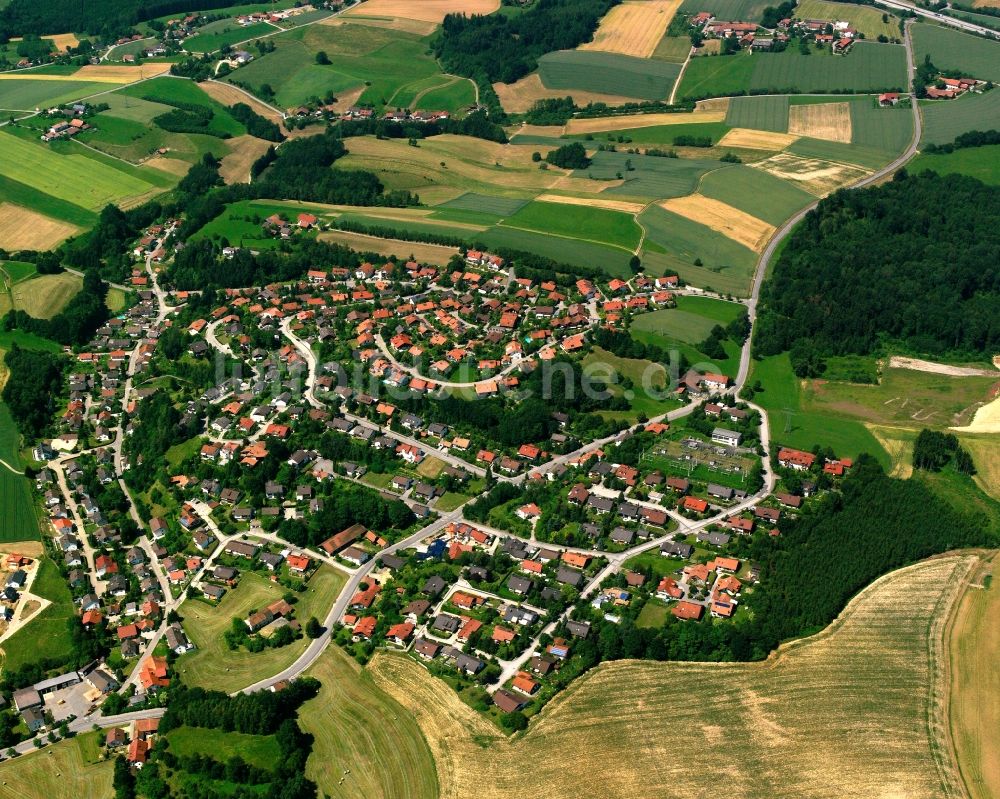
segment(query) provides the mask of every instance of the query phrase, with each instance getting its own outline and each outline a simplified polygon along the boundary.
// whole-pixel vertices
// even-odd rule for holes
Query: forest
[[[36,441],[51,422],[63,389],[62,376],[65,360],[61,355],[41,351],[21,349],[15,341],[3,359],[9,375],[2,392],[3,400],[8,406],[21,432],[28,441]]]
[[[501,14],[481,15],[448,14],[443,21],[441,34],[434,44],[434,55],[440,59],[445,70],[481,81],[512,83],[536,69],[538,57],[552,51],[572,49],[591,38],[600,20],[619,0],[538,0],[523,13],[507,16]]]
[[[755,356],[769,356],[791,349],[793,366],[800,377],[821,374],[825,355],[872,354],[890,347],[928,356],[975,360],[1000,348],[1000,189],[961,175],[939,176],[931,171],[914,177],[901,170],[892,182],[871,189],[838,192],[822,201],[794,231],[776,263],[772,278],[764,284],[754,347]]]

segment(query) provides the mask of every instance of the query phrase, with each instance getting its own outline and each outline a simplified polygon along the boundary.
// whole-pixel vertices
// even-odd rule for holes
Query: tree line
[[[794,366],[801,377],[821,372],[825,355],[870,354],[890,344],[919,354],[976,359],[1000,346],[1000,188],[960,175],[939,176],[931,171],[914,177],[903,171],[891,182],[875,188],[834,193],[810,212],[790,237],[761,293],[761,309],[754,342],[755,354],[761,357],[792,349]]]

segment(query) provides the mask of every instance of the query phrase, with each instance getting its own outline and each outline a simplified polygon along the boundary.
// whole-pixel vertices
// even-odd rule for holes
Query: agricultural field
[[[661,100],[667,98],[680,71],[680,65],[669,62],[601,52],[573,50],[549,53],[539,58],[539,74],[544,87],[570,93],[577,89],[585,91],[617,95],[622,93],[631,98],[642,100]]]
[[[766,0],[685,0],[678,11],[683,14],[693,14],[703,11],[710,11],[717,19],[726,20],[735,20],[758,21],[769,4]]]
[[[501,226],[530,230],[555,236],[561,236],[571,240],[582,240],[605,244],[634,251],[639,243],[642,232],[634,219],[634,215],[585,205],[569,205],[551,202],[536,202],[526,205],[502,222]]]
[[[743,165],[736,165],[731,167],[708,172],[702,177],[698,190],[701,195],[723,202],[770,224],[778,226],[795,213],[815,200],[814,196],[790,182],[776,177],[764,171]]]
[[[500,248],[505,247],[533,252],[560,262],[582,266],[598,266],[611,276],[625,277],[631,274],[628,267],[630,254],[627,250],[581,240],[573,240],[501,226],[496,226],[476,235],[474,240],[482,242],[487,247]]]
[[[684,74],[678,93],[679,98],[697,98],[756,91],[776,93],[799,92],[813,93],[846,92],[870,92],[900,88],[906,85],[905,49],[901,46],[859,41],[846,56],[836,56],[826,51],[812,51],[808,56],[800,54],[796,47],[783,52],[756,54],[744,52],[735,55],[693,59]]]
[[[488,14],[497,10],[500,4],[497,0],[433,0],[422,0],[417,4],[404,0],[368,0],[363,5],[359,5],[347,12],[347,16],[379,17],[391,20],[398,18],[410,19],[437,24],[441,22],[447,13],[481,14]]]
[[[313,749],[306,766],[306,775],[317,783],[324,795],[333,799],[352,799],[357,796],[409,799],[435,799],[438,794],[438,780],[432,753],[419,727],[410,712],[376,685],[367,670],[361,668],[337,646],[329,646],[307,674],[322,682],[319,695],[302,706],[298,715],[303,730],[315,736]]]
[[[1000,91],[992,91],[982,94],[967,94],[954,100],[928,101],[921,101],[920,110],[923,118],[922,143],[944,144],[952,142],[959,134],[972,130],[1000,129]]]
[[[647,232],[642,258],[645,265],[659,270],[676,272],[685,280],[701,287],[743,295],[746,291],[757,260],[755,252],[704,225],[654,205],[640,215],[639,220]],[[694,264],[699,259],[702,265]]]
[[[997,582],[1000,557],[994,555],[990,560],[981,562],[977,571],[972,574],[969,588],[961,599],[946,638],[950,657],[951,672],[950,701],[950,725],[959,769],[970,799],[988,799],[1000,794],[1000,757],[996,737],[988,733],[1000,723],[1000,672],[994,667],[1000,652],[1000,629],[994,622],[1000,609],[1000,586]]]
[[[75,799],[104,799],[113,794],[113,760],[99,760],[105,733],[95,731],[82,734],[46,747],[45,752],[33,752],[17,758],[5,760],[0,766],[0,799],[51,799],[58,796],[71,796]]]
[[[499,799],[537,793],[553,799],[586,795],[604,796],[704,795],[705,774],[726,774],[727,793],[738,798],[852,795],[937,799],[959,795],[954,769],[936,743],[945,722],[941,708],[945,690],[941,630],[949,608],[960,594],[975,555],[953,555],[922,562],[883,577],[856,597],[828,630],[782,647],[767,663],[736,664],[658,663],[635,661],[601,665],[565,690],[534,720],[526,733],[511,740],[460,700],[449,687],[408,658],[379,653],[369,667],[376,682],[414,715],[435,755],[441,797],[484,795]],[[567,760],[605,764],[600,769],[566,769]]]
[[[437,207],[457,211],[470,211],[494,216],[498,219],[509,216],[515,213],[526,204],[525,200],[497,197],[469,192],[465,193],[454,199],[441,204]]]
[[[582,51],[594,51],[614,53],[642,58],[651,57],[663,38],[680,4],[680,0],[629,0],[612,8],[601,21],[592,41],[583,44],[578,49]]]
[[[788,132],[789,116],[789,97],[781,95],[773,96],[735,97],[730,100],[725,121],[732,128],[745,128],[782,133]]]
[[[194,36],[186,40],[183,45],[185,50],[197,54],[212,53],[221,49],[222,47],[252,40],[263,35],[276,33],[276,27],[268,23],[256,23],[246,26],[239,26],[234,19],[228,19],[206,25]]]
[[[30,112],[41,108],[72,101],[106,90],[107,85],[96,82],[66,78],[59,80],[40,80],[10,76],[0,78],[0,111],[23,111]]]
[[[189,80],[165,77],[161,77],[136,85],[120,89],[121,94],[151,102],[159,105],[172,103],[201,105],[212,110],[213,116],[209,129],[215,133],[236,136],[245,134],[245,128],[229,112],[225,106],[214,100],[196,82]]]
[[[612,132],[584,134],[587,139],[615,141],[620,137],[627,143],[637,143],[656,146],[664,145],[673,146],[678,137],[695,137],[711,139],[713,145],[718,144],[731,129],[723,122],[694,122],[686,124],[682,116],[675,124],[616,129]],[[575,138],[583,138],[580,133]]]
[[[79,227],[39,213],[24,207],[7,202],[0,202],[0,247],[11,251],[24,250],[48,250],[80,231]]]
[[[788,124],[788,132],[793,135],[837,142],[848,143],[852,142],[852,109],[849,101],[819,104],[797,105],[789,107]]]
[[[815,158],[810,158],[792,154],[794,151],[790,148],[788,153],[780,153],[765,160],[753,163],[752,168],[760,169],[776,177],[793,182],[802,189],[818,197],[824,196],[839,188],[852,184],[868,174],[868,170],[847,164]],[[825,142],[821,144],[833,144]],[[845,147],[849,145],[839,145]]]
[[[295,660],[309,644],[309,639],[302,638],[286,646],[255,653],[228,650],[223,635],[230,627],[234,617],[244,618],[250,611],[280,598],[284,592],[281,587],[252,572],[246,572],[241,576],[238,586],[227,593],[216,606],[200,599],[187,599],[180,609],[185,631],[198,649],[183,656],[176,662],[186,684],[226,691],[236,691],[285,668]],[[303,624],[312,614],[323,620],[345,580],[342,573],[324,565],[309,581],[307,592],[299,595],[296,613]]]
[[[359,252],[372,253],[385,257],[394,256],[408,259],[412,258],[424,263],[446,265],[453,256],[459,253],[457,248],[431,244],[427,244],[397,239],[383,238],[345,231],[332,230],[318,234],[318,240],[326,242],[333,242],[348,246]]]
[[[25,311],[32,316],[38,318],[51,318],[61,311],[82,286],[82,279],[79,275],[67,272],[57,274],[36,276],[15,283],[11,288],[9,294],[13,308]]]
[[[5,177],[30,186],[55,198],[95,211],[110,203],[128,203],[147,198],[159,191],[152,173],[133,173],[110,165],[77,148],[63,151],[73,154],[63,154],[50,147],[24,139],[3,130],[0,134],[0,147],[6,155],[0,169]],[[53,209],[53,216],[59,217],[58,209]]]
[[[761,252],[775,232],[775,227],[751,215],[720,201],[697,194],[662,201],[659,205],[666,210],[708,227],[735,242],[756,252]]]
[[[579,170],[573,174],[582,177],[586,175],[595,181],[604,181],[611,184],[600,193],[606,196],[643,198],[652,199],[684,196],[695,190],[702,175],[725,166],[716,161],[666,158],[615,152],[595,152],[592,157],[592,165],[585,170]],[[620,174],[623,182],[617,182]]]
[[[920,64],[928,56],[934,66],[943,70],[956,70],[978,79],[1000,82],[1000,43],[942,26],[927,24],[913,26],[912,33],[915,63]]]
[[[357,23],[346,24],[340,17],[323,23],[295,29],[271,38],[277,49],[230,74],[224,81],[250,87],[255,94],[262,96],[261,85],[271,85],[278,107],[292,107],[333,92],[336,96],[353,88],[364,88],[356,103],[370,103],[378,107],[397,105],[397,97],[410,87],[442,74],[436,63],[428,54],[428,38],[403,31]],[[451,92],[453,103],[465,100],[467,90],[456,86]],[[326,52],[331,64],[317,65],[315,58],[318,51]],[[415,95],[402,98],[409,102]]]
[[[818,19],[836,21],[847,21],[867,39],[875,40],[880,34],[891,40],[901,38],[898,18],[875,8],[825,0],[802,0],[796,5],[795,16],[804,19]]]
[[[682,36],[664,36],[657,45],[650,57],[659,60],[682,64],[686,61],[691,51],[691,43],[688,37]]]
[[[633,99],[622,95],[587,91],[575,87],[569,92],[559,89],[547,88],[543,83],[538,73],[534,72],[512,84],[494,83],[493,88],[500,100],[502,106],[508,113],[525,113],[539,99],[562,98],[570,94],[578,105],[584,106],[590,103],[604,103],[608,105],[620,105]]]
[[[568,121],[564,128],[564,133],[571,136],[589,134],[618,134],[628,130],[665,126],[681,126],[685,127],[705,123],[720,123],[725,120],[726,112],[719,110],[697,110],[690,113],[671,113],[633,114],[610,117],[574,118]]]
[[[954,173],[968,175],[989,184],[1000,185],[1000,144],[982,147],[961,149],[949,154],[922,154],[907,164],[907,169],[912,172],[934,171],[942,175]]]
[[[668,350],[676,349],[687,358],[689,363],[706,363],[712,360],[697,349],[697,345],[706,339],[715,325],[725,326],[739,314],[741,305],[697,296],[678,296],[676,308],[659,310],[637,316],[632,320],[631,333],[633,338],[644,343],[656,345]],[[739,362],[740,347],[727,339],[723,345],[728,357],[723,361],[715,361],[718,370],[726,374],[734,374]]]
[[[836,185],[846,185],[863,175],[882,167],[891,161],[895,154],[858,144],[849,144],[809,138],[798,138],[787,146],[785,154],[787,157],[830,163],[836,166],[846,166],[848,171],[838,176],[832,176]],[[804,171],[808,173],[814,167],[805,167]],[[820,177],[820,185],[826,178]],[[796,177],[790,179],[797,180],[802,178]]]
[[[900,154],[908,147],[914,135],[912,110],[907,108],[885,109],[878,108],[869,98],[861,98],[851,101],[851,143],[880,150],[893,156]]]

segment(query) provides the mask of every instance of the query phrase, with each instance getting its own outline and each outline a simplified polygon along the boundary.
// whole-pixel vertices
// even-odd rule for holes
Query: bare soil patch
[[[493,86],[505,110],[512,113],[524,113],[539,99],[559,98],[571,95],[577,104],[583,106],[588,104],[601,102],[610,105],[621,105],[632,100],[623,96],[584,91],[575,89],[571,91],[545,88],[538,73],[533,73],[512,84],[496,83]]]
[[[643,58],[650,57],[663,37],[682,0],[634,0],[625,2],[612,8],[601,21],[592,41],[583,44],[577,49],[616,53]]]
[[[345,17],[359,16],[400,18],[427,22],[440,23],[446,14],[453,13],[478,14],[483,15],[492,13],[499,8],[499,0],[366,0],[368,2],[360,3],[345,13]]]
[[[889,368],[899,368],[958,377],[975,376],[996,377],[1000,378],[1000,371],[982,368],[957,366],[901,356],[891,356],[889,362]]]
[[[803,136],[850,144],[852,138],[852,129],[850,104],[846,102],[797,105],[789,106],[789,115],[788,134]]]
[[[774,226],[723,202],[697,194],[665,200],[658,204],[665,209],[702,224],[759,253],[776,231]]]
[[[780,151],[787,147],[799,138],[797,135],[751,129],[735,128],[726,133],[719,142],[719,146],[774,151]]]
[[[227,140],[226,144],[230,148],[230,152],[222,158],[220,166],[220,174],[227,184],[242,183],[249,182],[250,169],[254,162],[262,156],[272,143],[249,135],[243,135]]]
[[[760,168],[780,178],[793,181],[802,188],[819,197],[825,196],[840,187],[852,184],[870,172],[857,166],[810,158],[805,158],[785,153],[779,153],[764,160],[750,165],[756,168]]]
[[[25,249],[30,250],[49,250],[67,238],[79,232],[79,228],[68,223],[48,217],[36,212],[11,203],[3,202],[0,206],[0,248],[13,251]]]

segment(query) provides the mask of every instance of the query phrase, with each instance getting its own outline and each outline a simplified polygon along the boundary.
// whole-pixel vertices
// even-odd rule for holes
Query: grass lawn
[[[124,291],[118,288],[110,287],[106,295],[105,304],[109,310],[114,314],[124,311],[128,302],[128,294]]]
[[[803,388],[803,382],[793,374],[787,353],[752,362],[749,383],[760,380],[765,390],[754,396],[754,401],[761,405],[769,415],[772,442],[808,450],[815,445],[830,446],[838,456],[856,458],[862,451],[876,456],[885,468],[892,468],[887,454],[861,420],[831,415],[829,409],[817,410],[811,407]]]
[[[8,283],[16,283],[34,276],[37,272],[35,264],[26,262],[16,261],[5,261],[0,263],[0,269],[6,277]]]
[[[165,460],[170,467],[175,470],[189,457],[199,451],[202,442],[200,437],[195,436],[185,441],[177,444],[170,447],[165,454]]]
[[[449,491],[439,497],[433,506],[438,512],[446,513],[454,510],[472,498],[471,496],[457,492]]]
[[[674,573],[684,565],[685,561],[678,558],[666,557],[660,554],[658,550],[652,550],[637,555],[627,560],[624,564],[625,569],[642,571],[649,570],[653,576],[653,579],[657,581],[663,577]]]
[[[635,251],[643,233],[630,214],[591,207],[536,201],[526,205],[502,222],[502,226],[529,230],[577,240],[581,239]]]
[[[439,795],[434,757],[413,715],[376,685],[367,670],[363,670],[337,646],[330,646],[306,674],[321,681],[322,687],[318,696],[303,705],[298,714],[301,728],[316,737],[306,768],[306,775],[317,783],[322,793],[332,799],[353,799],[357,797],[407,797],[411,799],[434,799]]]
[[[309,641],[304,637],[284,647],[252,653],[245,650],[229,651],[222,636],[230,626],[234,617],[244,618],[253,609],[258,609],[281,597],[285,591],[256,573],[243,573],[237,587],[226,594],[216,607],[198,599],[188,599],[180,609],[186,632],[198,649],[179,658],[177,665],[187,684],[229,692],[241,689],[287,667],[307,648]],[[345,580],[343,573],[324,565],[310,580],[308,592],[300,595],[295,614],[303,625],[312,614],[323,621]]]
[[[655,598],[650,598],[643,607],[636,621],[636,627],[659,628],[664,624],[670,614],[669,607],[665,602]]]
[[[16,669],[41,659],[61,661],[73,655],[67,632],[67,621],[75,617],[75,609],[69,588],[55,564],[45,557],[41,562],[32,587],[32,593],[50,600],[52,604],[2,644],[5,668]]]
[[[961,149],[949,154],[921,154],[907,164],[907,169],[913,173],[932,171],[942,175],[949,174],[961,174],[971,176],[987,184],[1000,185],[1000,145],[989,145],[989,146]]]
[[[236,756],[257,767],[272,770],[276,767],[280,753],[276,738],[270,735],[255,735],[204,728],[181,726],[167,733],[171,751],[179,756],[207,755],[223,763]]]
[[[72,797],[76,799],[105,799],[114,793],[112,785],[113,760],[98,761],[98,755],[105,736],[103,731],[85,733],[47,747],[44,752],[35,752],[13,759],[5,760],[0,766],[0,799],[52,799],[56,797]]]

